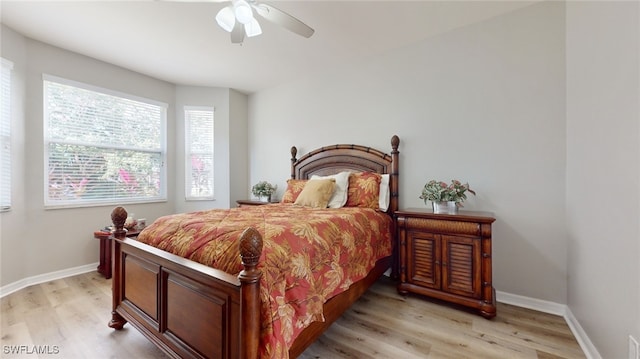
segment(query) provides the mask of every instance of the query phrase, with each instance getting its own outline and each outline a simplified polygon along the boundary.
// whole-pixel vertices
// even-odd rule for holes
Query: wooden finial
[[[261,255],[263,244],[263,239],[259,232],[254,227],[250,227],[245,229],[240,238],[239,247],[241,259],[246,271],[255,268],[257,265]]]
[[[398,150],[399,145],[400,141],[399,137],[397,135],[393,135],[395,136],[392,136],[391,141],[392,149],[394,152]]]
[[[112,210],[111,217],[114,226],[114,230],[113,235],[117,238],[125,238],[126,232],[124,229],[124,225],[126,221],[128,214],[126,210],[122,207],[117,207]]]

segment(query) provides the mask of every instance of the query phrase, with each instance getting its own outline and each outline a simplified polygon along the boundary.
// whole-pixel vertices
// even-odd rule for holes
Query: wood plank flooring
[[[393,283],[384,276],[317,341],[301,355],[300,359],[325,358],[492,358],[533,358],[548,359],[585,357],[563,318],[512,306],[498,303],[498,316],[490,321],[470,312],[412,295],[404,297],[398,294]],[[129,325],[119,332],[107,327],[111,308],[111,281],[93,272],[32,286],[1,298],[1,358],[167,358],[155,346]]]

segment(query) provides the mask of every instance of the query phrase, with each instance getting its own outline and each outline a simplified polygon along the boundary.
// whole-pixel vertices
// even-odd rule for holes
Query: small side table
[[[238,207],[249,206],[256,206],[265,205],[273,203],[278,203],[276,202],[265,202],[257,200],[237,200],[236,202],[238,206]]]
[[[110,279],[112,276],[112,245],[111,247],[113,236],[110,234],[99,234],[99,232],[94,232],[94,238],[100,240],[100,260],[99,264],[97,268],[98,273],[104,275],[106,279]],[[131,230],[126,232],[126,237],[136,237],[141,232],[138,230]]]

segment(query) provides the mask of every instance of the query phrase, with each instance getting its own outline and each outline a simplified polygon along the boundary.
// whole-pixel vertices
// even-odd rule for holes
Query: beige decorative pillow
[[[323,179],[309,180],[305,185],[303,189],[295,200],[294,204],[304,206],[319,208],[326,208],[336,186],[335,179],[331,178],[332,179]]]
[[[327,176],[323,176],[313,175],[310,180],[323,179],[330,179],[332,178],[336,180],[336,187],[332,196],[329,201],[328,206],[330,208],[341,208],[346,204],[347,200],[347,194],[349,182],[349,178],[350,172],[346,171],[333,175]]]

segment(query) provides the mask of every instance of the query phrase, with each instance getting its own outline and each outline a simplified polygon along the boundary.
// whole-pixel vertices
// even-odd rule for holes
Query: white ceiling
[[[244,44],[231,44],[229,34],[217,26],[214,17],[228,2],[118,1],[14,1],[0,0],[1,22],[28,37],[107,62],[175,84],[233,88],[248,94],[284,83],[306,74],[317,73],[342,63],[355,63],[373,55],[400,48],[428,37],[530,5],[533,1],[265,1],[270,4],[296,17],[315,29],[315,34],[307,39],[259,18],[263,31],[262,35],[244,40]]]

